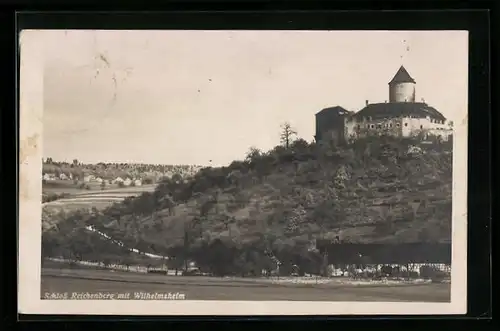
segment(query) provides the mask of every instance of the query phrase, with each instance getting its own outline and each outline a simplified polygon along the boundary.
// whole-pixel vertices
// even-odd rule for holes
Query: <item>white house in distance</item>
[[[140,179],[136,179],[135,181],[134,179],[134,185],[137,186],[141,186],[142,185],[142,181]]]
[[[127,177],[123,183],[125,186],[130,186],[132,182],[132,181],[131,179]]]
[[[88,176],[84,176],[84,182],[90,182],[94,180],[95,180],[95,176],[93,175],[86,175]]]
[[[118,177],[114,179],[113,182],[113,183],[117,184],[121,182],[122,183],[125,181],[120,177]]]
[[[52,174],[45,173],[45,175],[44,173],[42,179],[46,181],[52,181],[56,179],[56,177]]]
[[[389,102],[369,104],[368,99],[364,108],[357,112],[353,113],[345,111],[342,107],[332,107],[324,109],[316,114],[316,141],[331,139],[349,141],[368,136],[387,135],[405,137],[419,137],[423,140],[427,140],[433,136],[443,141],[449,140],[453,133],[452,121],[450,122],[438,111],[423,101],[415,102],[415,81],[402,65],[389,83]]]

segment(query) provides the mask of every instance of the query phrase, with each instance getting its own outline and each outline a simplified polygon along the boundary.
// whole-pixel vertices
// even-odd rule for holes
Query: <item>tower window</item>
[[[423,129],[423,125],[420,125],[420,129]]]
[[[374,127],[373,123],[372,125],[369,126],[373,129]]]
[[[399,128],[400,127],[400,123],[397,123],[396,126],[397,127]]]
[[[405,123],[404,126],[407,127],[408,125],[408,123]]]

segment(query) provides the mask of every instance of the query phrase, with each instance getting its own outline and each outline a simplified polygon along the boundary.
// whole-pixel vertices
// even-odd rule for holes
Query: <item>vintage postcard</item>
[[[229,315],[459,314],[466,313],[468,36],[466,31],[186,31],[25,30],[20,33],[19,313],[32,314]]]

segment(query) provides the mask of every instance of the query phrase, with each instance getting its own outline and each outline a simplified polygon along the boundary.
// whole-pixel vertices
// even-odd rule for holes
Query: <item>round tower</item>
[[[415,86],[416,82],[409,74],[405,68],[401,66],[394,77],[389,83],[389,102],[415,102]]]

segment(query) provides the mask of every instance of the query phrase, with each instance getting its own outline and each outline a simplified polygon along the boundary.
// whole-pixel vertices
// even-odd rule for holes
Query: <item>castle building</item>
[[[444,141],[449,140],[452,135],[452,124],[437,110],[424,102],[415,102],[415,90],[416,82],[402,65],[389,83],[389,102],[370,104],[367,100],[365,107],[356,113],[350,112],[339,106],[326,108],[316,114],[316,141],[333,140],[337,142],[349,142],[367,136],[374,136],[387,135],[403,137],[418,137],[423,140],[429,140],[434,138]]]

